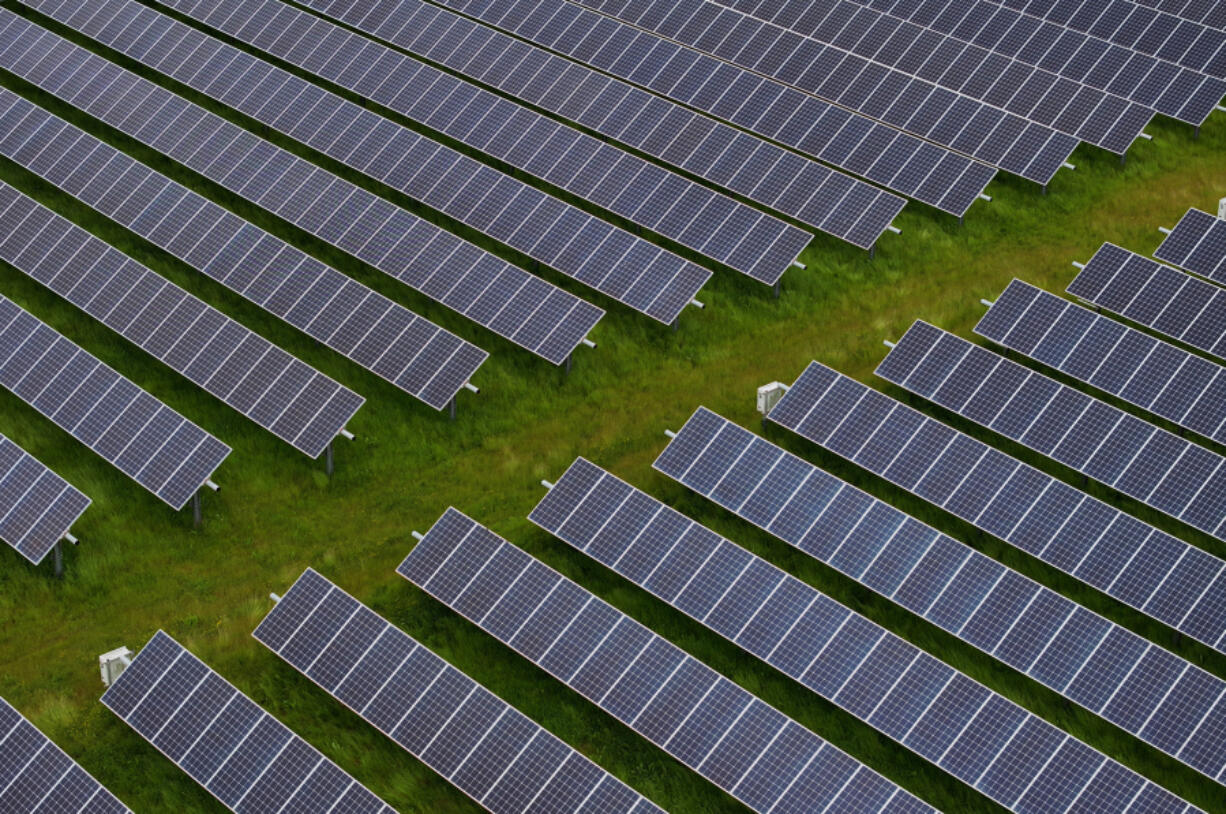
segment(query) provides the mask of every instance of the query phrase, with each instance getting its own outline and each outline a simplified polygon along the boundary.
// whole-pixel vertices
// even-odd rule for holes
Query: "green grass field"
[[[880,387],[871,372],[891,340],[919,317],[966,336],[989,300],[1015,276],[1060,293],[1075,273],[1069,262],[1086,259],[1106,240],[1148,254],[1189,206],[1212,210],[1226,190],[1226,117],[1218,114],[1195,140],[1189,128],[1158,120],[1121,169],[1115,157],[1083,147],[1045,196],[1032,184],[1002,176],[960,227],[955,219],[912,204],[897,221],[902,236],[886,235],[875,258],[826,238],[817,238],[803,257],[809,268],[788,271],[778,301],[763,287],[720,270],[701,295],[706,310],[687,310],[676,333],[547,271],[543,275],[609,310],[569,375],[511,346],[362,264],[325,247],[79,114],[72,120],[493,353],[474,381],[483,392],[462,395],[454,423],[1,159],[0,175],[369,399],[350,427],[358,440],[338,443],[334,476],[306,459],[13,269],[0,264],[0,290],[235,448],[216,476],[223,490],[205,496],[205,526],[193,531],[189,512],[174,513],[7,392],[0,394],[0,430],[94,498],[75,531],[82,545],[66,552],[66,579],[53,580],[49,562],[35,569],[11,551],[0,551],[0,692],[136,811],[223,811],[210,796],[98,703],[97,654],[123,644],[136,649],[161,627],[401,812],[478,811],[458,792],[255,642],[249,634],[270,607],[269,591],[283,592],[307,565],[315,568],[666,809],[677,812],[741,811],[739,804],[397,576],[394,567],[447,506],[455,506],[574,579],[945,812],[999,810],[985,798],[528,523],[525,517],[543,493],[538,480],[555,478],[581,454],[779,565],[1206,810],[1226,811],[1223,788],[672,483],[649,468],[667,438],[701,404],[760,432],[753,399],[756,386],[775,379],[790,382],[814,358]],[[1226,659],[783,432],[772,428],[769,438],[1225,678]],[[1092,486],[1091,490],[1223,557],[1226,547]],[[0,83],[68,117],[71,112],[1,71]],[[1071,480],[1071,474],[1008,446],[1008,450]]]

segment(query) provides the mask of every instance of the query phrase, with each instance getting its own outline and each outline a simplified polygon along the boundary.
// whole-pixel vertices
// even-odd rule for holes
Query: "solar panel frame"
[[[841,811],[933,811],[930,807],[840,751],[648,629],[451,507],[433,526],[396,570],[399,574],[486,631],[756,811],[804,812]],[[519,577],[530,568],[539,580],[534,597],[514,618],[489,619],[500,603],[526,600],[512,591]],[[471,607],[460,601],[464,590],[481,575],[495,601]],[[666,705],[678,690],[691,707],[689,713],[665,709],[658,714],[646,714],[661,697]],[[511,553],[523,566],[514,573],[485,570],[503,550]],[[822,762],[830,758],[852,768],[836,781]],[[787,757],[769,749],[787,729],[792,744]],[[640,660],[658,673],[659,685],[653,690],[647,682],[646,668],[632,669]],[[742,787],[752,771],[763,777],[756,795]],[[537,612],[552,602],[553,623]],[[809,777],[811,769],[828,777]],[[814,787],[834,780],[830,789]],[[772,796],[762,801],[762,787]],[[735,737],[727,737],[744,720]]]
[[[33,130],[26,144],[47,143],[43,149],[11,148],[8,139],[0,140],[0,153],[184,262],[397,387],[439,410],[446,406],[489,355],[434,325],[435,335],[457,345],[449,367],[443,366],[419,388],[402,379],[428,345],[405,348],[389,337],[388,352],[378,356],[378,365],[354,355],[355,344],[393,311],[408,333],[416,323],[431,324],[394,302],[146,166],[91,135],[6,90],[0,88],[0,130],[12,125],[10,132]],[[143,210],[118,201],[107,207],[103,193],[85,194],[96,168],[118,178],[128,173],[141,178],[142,198],[150,202]],[[279,295],[280,290],[294,291],[296,299]],[[359,331],[350,342],[345,338]]]
[[[0,65],[108,124],[310,234],[342,250],[554,364],[562,364],[604,314],[602,310],[514,266],[298,157],[24,19],[0,8]],[[501,276],[520,280],[517,291],[531,286],[538,302],[533,309],[512,308],[514,291],[502,291],[504,303],[492,320],[475,310],[470,288],[486,291]],[[466,369],[482,351],[457,340],[426,345],[427,358],[437,369],[463,346]],[[401,312],[391,312],[376,327],[410,341]],[[457,390],[464,383],[451,381],[435,388],[422,399],[441,409],[448,403],[435,390]],[[45,55],[65,53],[54,75],[39,67]],[[452,278],[438,272],[448,257],[466,263]],[[524,318],[507,328],[494,323],[503,311]],[[274,188],[280,176],[302,181],[295,189]],[[413,240],[411,256],[396,254],[400,244]],[[402,236],[390,242],[379,233],[391,228]],[[373,345],[386,349],[386,340],[369,344],[358,352],[366,357]],[[350,231],[360,242],[355,245],[345,240]],[[285,195],[277,201],[268,200],[273,191]],[[73,70],[63,67],[71,59]]]
[[[1226,28],[1226,10],[1212,0],[1131,0],[1131,3],[1160,11],[1190,22],[1202,24],[1209,28],[1222,29]]]
[[[791,53],[780,65],[765,65],[762,76],[865,115],[939,145],[1045,185],[1066,162],[1081,137],[1055,129],[1048,123],[1025,118],[917,78],[792,32]],[[770,25],[705,0],[684,0],[662,21],[641,2],[629,7],[621,0],[582,0],[581,6],[657,33],[747,71],[746,60],[739,57],[759,35],[774,43],[787,37],[783,30],[764,35]],[[1110,139],[1094,138],[1095,143],[1122,153],[1145,125],[1131,117],[1115,126],[1116,135]],[[879,87],[888,87],[889,96],[880,94]]]
[[[159,629],[102,696],[101,703],[227,808],[240,814],[271,811],[343,811],[355,814],[395,814],[394,810],[163,631]],[[243,805],[251,794],[251,805]]]
[[[1226,358],[1226,297],[1221,288],[1107,242],[1100,248],[1065,290],[1077,299],[1100,307],[1152,330],[1221,359]]]
[[[0,803],[7,811],[23,811],[32,814],[120,814],[131,811],[114,794],[104,787],[10,704],[0,697]]]
[[[8,299],[0,295],[0,384],[174,509],[179,510],[212,475],[231,451],[229,447],[164,404]],[[67,387],[59,380],[66,371],[78,379]],[[67,361],[81,359],[85,369],[72,368]],[[27,380],[39,388],[31,393],[23,385]],[[53,350],[62,363],[48,358]]]
[[[8,438],[0,433],[0,538],[31,563],[37,566],[60,541],[68,537],[72,526],[90,505],[92,500]]]
[[[1221,443],[1226,442],[1226,404],[1219,394],[1226,393],[1226,368],[1218,367],[1196,355],[1093,312],[1015,278],[999,296],[975,328],[975,333],[1186,429]]]
[[[1188,210],[1175,227],[1167,235],[1153,254],[1157,259],[1220,283],[1226,281],[1226,221],[1194,208]]]
[[[496,814],[510,814],[550,804],[558,811],[595,810],[644,814],[662,810],[440,657],[379,616],[309,567],[251,635],[329,694],[446,779],[477,804]],[[430,710],[417,711],[436,687],[446,687],[449,694],[461,699],[450,709],[431,696],[441,719],[432,720]],[[512,743],[495,757],[481,753],[487,744],[510,737],[502,728],[504,719],[513,722],[523,746]],[[479,730],[467,718],[467,708],[481,704],[488,706]],[[443,763],[457,749],[463,752],[454,767]],[[489,783],[478,787],[474,771]],[[477,765],[478,757],[489,758],[488,765]]]
[[[365,400],[361,396],[314,369],[60,215],[0,181],[0,231],[0,259],[49,289],[300,452],[315,459],[339,435]],[[254,360],[243,376],[235,371],[232,382],[221,373],[242,349]],[[213,376],[189,376],[193,363],[208,364],[216,360]],[[206,356],[206,350],[223,341],[227,344]]]
[[[849,21],[836,31],[838,22],[822,33],[840,44],[847,42],[864,58],[885,52],[914,64],[922,63],[916,71],[934,72],[943,69],[938,62],[927,62],[909,50],[947,48],[939,57],[957,80],[986,92],[999,85],[1029,84],[1037,88],[1036,103],[1056,92],[1066,93],[1071,82],[1140,105],[1194,126],[1201,126],[1226,93],[1226,81],[1074,31],[1056,23],[1036,19],[985,0],[954,5],[946,0],[923,0],[902,5],[892,0],[827,0],[823,7],[843,10]],[[830,15],[813,14],[792,1],[776,11],[776,3],[769,7],[780,24],[807,34],[821,32]],[[759,0],[715,0],[750,13],[763,6]],[[890,45],[891,36],[900,44]]]
[[[877,375],[1045,456],[1196,529],[1226,540],[1226,503],[1216,498],[1226,485],[1226,458],[1165,430],[1142,421],[1113,406],[922,321],[917,320],[877,369]],[[1155,468],[1147,468],[1156,454],[1163,455],[1163,463]]]
[[[1009,810],[1028,811],[1041,799],[1046,812],[1070,811],[1093,775],[1111,760],[1100,754],[1080,789],[1067,783],[1067,767],[1062,761],[1052,765],[1058,752],[1075,751],[1088,765],[1092,749],[841,604],[584,459],[578,457],[528,516],[535,524],[791,678],[903,746],[908,734],[925,729],[924,720],[956,678],[963,693],[973,686],[995,705],[994,716],[975,714],[988,700],[977,700],[959,719],[966,721],[946,752],[958,751],[958,742],[975,743],[990,769],[967,761],[946,761],[916,752],[947,772]],[[664,586],[658,579],[693,534],[718,540],[714,552],[684,586]],[[887,715],[917,693],[916,677],[931,675],[933,684],[945,682],[908,724]],[[795,637],[786,630],[796,631],[819,605],[844,619],[839,630],[827,638],[812,631]],[[1010,740],[993,755],[984,748],[1002,718],[1019,718]],[[858,635],[875,641],[860,660],[840,664],[844,640]],[[719,560],[747,560],[739,573],[721,572]],[[1043,742],[1009,751],[1022,732]],[[942,725],[956,729],[959,723],[945,719]],[[741,551],[734,559],[724,552]],[[1170,803],[1174,797],[1158,791]],[[856,624],[864,630],[850,634]],[[1042,782],[1046,769],[1052,777]]]
[[[1124,683],[1144,657],[1187,664],[1163,649],[1025,577],[704,408],[699,408],[652,465],[655,469],[756,526],[1010,666],[1092,712],[1138,736],[1218,782],[1226,784],[1226,757],[1214,739],[1220,736],[1219,720],[1226,715],[1226,688],[1204,709],[1199,730],[1188,734],[1182,749],[1165,746],[1143,730],[1147,720],[1133,720],[1132,709],[1108,705],[1118,693],[1123,700],[1132,698],[1139,685]],[[1185,687],[1171,697],[1163,715],[1203,699]],[[931,462],[935,455],[932,433],[917,434],[918,452]],[[839,555],[840,548],[866,551],[874,557],[870,562]],[[808,371],[857,384],[816,362]],[[844,415],[858,402],[854,391],[838,404]],[[966,466],[954,475],[955,482],[967,481],[972,464],[955,455]],[[813,389],[799,379],[790,392],[812,397]],[[1222,684],[1220,680],[1189,664],[1190,674]],[[1049,636],[1034,635],[1030,624],[1046,626]],[[927,487],[915,494],[935,503]],[[1054,608],[1066,611],[1062,619],[1052,614]],[[945,427],[947,440],[955,433]],[[1158,712],[1155,703],[1146,712]]]
[[[645,229],[654,230],[715,262],[769,285],[775,284],[811,241],[811,233],[674,174],[662,171],[646,161],[483,89],[302,10],[271,0],[247,0],[226,4],[169,0],[163,4],[268,54],[302,68],[308,62],[319,67],[320,59],[312,58],[317,45],[327,41],[329,49],[339,51],[362,49],[347,71],[328,71],[327,80],[485,153],[495,143],[505,148],[493,157],[510,163],[517,169],[589,200]],[[890,224],[874,211],[873,201],[842,230],[833,219],[836,199],[816,225],[829,222],[834,236],[843,238],[862,229],[873,233],[870,246]],[[614,156],[617,163],[591,188],[578,180],[600,152]],[[525,134],[520,142],[510,144],[489,131],[509,127]],[[510,190],[510,178],[498,181],[483,168],[490,181]],[[861,224],[871,213],[877,219],[870,225]],[[322,66],[309,71],[323,78]],[[369,71],[351,66],[370,65]]]
[[[546,266],[664,324],[672,324],[713,273],[700,266],[500,172],[499,176],[517,188],[511,203],[490,224],[472,225],[476,205],[489,192],[484,165],[472,158],[385,119],[343,98],[133,0],[106,0],[88,7],[98,12],[72,27],[108,46],[127,46],[121,53],[381,183],[434,208]],[[335,215],[323,224],[320,234],[362,252],[394,217],[400,234],[426,222],[350,184],[359,197],[371,199],[358,216]],[[270,185],[289,176],[291,189],[301,190],[301,180],[290,173],[297,168],[305,176],[318,172],[311,163],[279,149],[261,170],[264,182],[255,189],[255,202],[264,205],[275,190]],[[539,278],[453,237],[452,252],[460,245],[511,282],[498,292],[502,312],[524,286]],[[84,6],[75,0],[30,1],[27,5],[63,22]],[[238,65],[242,73],[223,88],[206,65]],[[148,50],[148,41],[172,40],[183,35],[165,54]],[[464,315],[480,314],[488,301],[479,296]],[[548,295],[536,297],[535,308],[562,289],[550,286]],[[113,18],[127,22],[122,26],[105,26]],[[129,26],[140,33],[121,40]],[[492,272],[485,289],[498,285]],[[247,131],[239,131],[250,142],[257,140]]]
[[[988,0],[994,3],[1044,20],[1059,19],[1061,24],[1073,30],[1091,34],[1140,53],[1161,56],[1178,64],[1219,78],[1226,77],[1226,34],[1219,29],[1226,27],[1226,11],[1217,3],[1201,3],[1204,14],[1188,19],[1164,9],[1156,10],[1153,3],[1140,0],[1067,0],[1057,4],[1019,0]],[[1180,37],[1173,46],[1169,42],[1177,32]],[[1160,6],[1171,5],[1167,0],[1160,0]]]
[[[628,26],[619,27],[619,35],[629,39],[615,52],[572,48],[556,40],[561,28],[546,35],[534,13],[525,15],[511,7],[448,1],[440,4],[574,60],[657,95],[628,93],[620,100],[610,100],[610,121],[649,121],[662,119],[683,105],[739,127],[745,132],[724,144],[719,140],[705,142],[718,154],[713,161],[703,152],[699,161],[711,163],[707,178],[717,184],[729,184],[752,155],[795,163],[788,151],[776,151],[747,135],[774,141],[804,156],[839,168],[951,214],[963,216],[997,172],[992,167],[774,83],[762,79],[754,89],[743,80],[737,91],[744,99],[745,115],[737,115],[696,92],[720,65],[711,58]],[[480,65],[483,81],[494,83],[524,47],[515,41],[505,50],[509,57]],[[556,9],[567,14],[591,13],[565,4]],[[370,16],[380,16],[388,6],[386,0]],[[384,26],[393,26],[399,19],[390,13]],[[804,186],[784,193],[803,195]],[[581,114],[579,120],[587,126],[589,119]],[[430,59],[439,60],[441,55],[431,52]],[[723,128],[718,133],[732,135],[732,131]],[[731,81],[724,73],[719,81]],[[685,168],[696,166],[692,158]]]

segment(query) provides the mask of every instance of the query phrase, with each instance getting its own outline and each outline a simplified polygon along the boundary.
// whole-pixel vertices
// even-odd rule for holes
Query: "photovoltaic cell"
[[[663,323],[673,322],[707,280],[711,272],[430,139],[398,125],[313,84],[132,0],[34,2],[30,5],[155,70],[244,113],[251,118],[421,202]],[[344,221],[325,220],[320,232],[336,234],[358,252],[374,244],[381,255],[398,240],[410,241],[410,252],[426,242],[408,233],[423,221],[385,201],[348,184],[354,195],[334,211]],[[258,159],[265,183],[256,194],[276,199],[278,190],[303,192],[315,165],[278,150],[271,160]],[[506,307],[534,277],[518,270],[505,281],[492,281],[499,292],[493,306]],[[211,164],[216,152],[207,148],[212,132],[190,151]],[[257,154],[259,139],[244,130],[233,141],[245,141],[245,155]],[[537,296],[519,309],[520,322],[541,306],[540,287]],[[490,207],[489,194],[501,184],[505,205]],[[506,267],[506,263],[482,252],[480,262]],[[492,306],[481,297],[472,307],[479,314]],[[458,253],[459,238],[450,238],[449,246]],[[345,62],[353,58],[356,47],[351,47]],[[446,254],[430,266],[443,264]]]
[[[33,814],[122,814],[131,811],[9,704],[0,698],[0,810]]]
[[[1190,209],[1155,251],[1154,256],[1159,259],[1218,282],[1226,282],[1226,221],[1196,209]]]
[[[934,810],[643,626],[454,509],[448,510],[399,566],[399,573],[754,810],[814,814],[825,812],[921,812]]]
[[[1090,311],[1019,280],[1014,280],[994,303],[974,330],[980,335],[1192,431],[1223,444],[1226,439],[1226,368],[1212,364],[1203,358]]]
[[[953,214],[962,215],[978,197],[996,172],[993,168],[789,88],[721,63],[710,57],[569,4],[550,1],[531,8],[511,2],[476,2],[448,0],[442,4],[664,97],[626,94],[623,106],[617,85],[600,99],[614,111],[609,120],[651,122],[673,114],[674,103],[685,105],[816,159]],[[699,167],[711,162],[708,179],[720,184],[749,184],[755,175],[782,161],[801,166],[785,152],[767,148],[747,136],[717,136],[700,152]],[[584,45],[560,37],[565,29],[578,20],[577,31],[600,22],[603,48],[593,40]],[[836,183],[851,189],[850,179],[839,182],[810,170],[802,187],[784,192],[790,198],[812,185]],[[508,45],[505,57],[493,64],[509,70],[522,53],[529,60],[524,45]],[[634,139],[622,133],[618,139],[632,144]],[[722,93],[735,82],[735,93]],[[484,38],[484,28],[470,36]],[[710,78],[712,86],[699,93]],[[594,117],[580,117],[585,125]]]
[[[364,403],[364,399],[294,357],[31,198],[0,181],[0,259],[40,283],[296,449],[317,458]],[[81,381],[65,372],[64,387]],[[59,365],[72,364],[71,358],[60,358]]]
[[[751,138],[743,143],[774,158],[756,160],[754,176],[737,178],[739,168],[714,169],[719,159],[738,139],[738,132],[726,125],[654,98],[640,90],[419,0],[369,0],[354,3],[319,0],[309,4],[313,9],[511,95],[741,194],[756,202],[864,248],[871,247],[905,204],[901,198],[857,182],[848,186],[840,174]],[[366,50],[387,66],[400,65],[410,84],[423,86],[442,100],[426,123],[484,150],[506,144],[495,135],[504,127],[531,128],[533,142],[544,146],[522,165],[552,183],[607,202],[606,206],[649,227],[697,228],[730,231],[731,253],[715,259],[744,267],[747,253],[756,265],[750,276],[772,284],[808,239],[739,237],[736,224],[755,222],[749,211],[730,210],[718,194],[607,145],[606,141],[564,128],[541,114],[383,47],[367,43]],[[399,99],[401,86],[373,78],[355,83],[353,89],[405,112],[413,106]],[[645,191],[634,195],[619,190],[616,183],[642,185]],[[589,176],[609,164],[597,187],[590,186]],[[507,145],[500,158],[515,158],[520,152]],[[304,39],[327,26],[319,20]],[[507,60],[518,60],[513,70],[506,69]],[[277,40],[266,47],[285,47]]]
[[[583,0],[582,5],[641,27],[739,67],[753,71],[1010,172],[1046,184],[1063,165],[1082,137],[1059,131],[1046,122],[1030,120],[848,52],[752,18],[706,0],[686,0],[672,5],[666,16],[650,9],[645,1],[627,4],[622,0]],[[1126,116],[1096,142],[1122,152],[1145,124]],[[768,49],[775,55],[770,61],[764,57]]]
[[[256,629],[255,638],[489,811],[499,814],[522,812],[596,812],[645,814],[662,811],[657,807],[315,572],[308,568]]]
[[[239,2],[168,0],[164,4],[258,48],[432,128],[603,207],[759,281],[773,285],[812,239],[809,233],[631,155],[473,85],[278,0],[243,0]],[[831,201],[822,221],[839,230],[834,236],[872,231],[871,245],[890,223],[870,204],[846,223],[832,217],[837,200]],[[354,54],[348,68],[341,70],[342,56],[327,69],[328,58],[317,52],[325,41],[330,54]],[[516,187],[509,178],[482,170],[482,182],[497,177],[503,186],[499,195],[510,195]],[[454,157],[450,151],[440,150],[438,155]],[[604,173],[593,183],[593,174]],[[861,222],[872,215],[873,223]]]
[[[242,814],[266,814],[270,812],[343,812],[357,814],[395,814],[394,810],[247,697],[164,632],[159,630],[104,694],[101,702],[230,810]]]
[[[0,89],[0,130],[11,135],[0,141],[1,153],[183,261],[438,410],[447,405],[487,357],[486,353],[433,325],[399,305],[138,162],[100,140],[6,90]],[[398,334],[391,326],[403,326]]]
[[[1226,540],[1226,458],[1130,415],[1126,412],[926,323],[917,320],[877,369],[878,375],[921,396],[1206,533]]]
[[[1073,809],[1108,758],[791,576],[581,458],[576,460],[529,516],[533,522],[824,697],[892,739],[914,749],[946,771],[1012,811],[1050,814]],[[925,733],[945,728],[956,733],[942,757],[926,747]],[[698,570],[684,568],[687,550],[712,550]],[[1150,784],[1121,766],[1112,770],[1140,788]],[[1069,780],[1069,765],[1057,755],[1075,755],[1077,783]],[[1167,805],[1180,804],[1170,794],[1154,789]],[[675,572],[689,579],[681,585],[668,580]],[[873,557],[869,552],[848,553],[851,558]]]
[[[209,478],[230,452],[230,448],[6,298],[0,297],[0,384],[174,509],[180,509]]]
[[[1219,782],[1226,780],[1226,757],[1222,753],[1220,720],[1226,713],[1225,683],[1105,619],[705,409],[699,409],[657,459],[655,468],[755,525],[1108,720],[1140,736]],[[937,504],[943,499],[932,495],[974,491],[978,481],[967,477],[975,462],[944,448],[956,433],[940,424],[922,425],[905,419],[876,428],[866,417],[884,412],[860,407],[861,400],[851,388],[824,399],[820,415],[855,415],[855,426],[874,441],[854,459]],[[1168,703],[1159,709],[1136,702],[1137,685],[1124,683],[1144,658],[1176,664],[1185,672],[1216,687],[1207,698],[1185,686],[1164,685]],[[824,391],[811,387],[817,373],[844,381],[833,371],[815,364],[771,413],[771,419],[790,427]],[[1178,720],[1185,710],[1195,710],[1197,730],[1177,744],[1153,735],[1146,718]],[[1226,624],[1219,608],[1207,607],[1217,625]],[[905,479],[898,474],[910,465],[919,472]],[[995,522],[983,527],[1002,537]],[[808,435],[809,421],[797,431]]]
[[[68,535],[71,527],[90,504],[90,499],[8,438],[0,434],[0,538],[36,566],[56,544]]]
[[[332,174],[6,10],[0,8],[0,65],[301,229],[341,249],[555,364],[561,364],[602,316],[603,311]],[[423,322],[409,335],[401,313],[385,315],[375,326],[378,347],[392,340],[392,332],[404,343],[417,342],[430,351],[432,366],[443,366],[452,355],[460,354],[471,367],[483,352],[455,340],[429,343],[436,329]],[[432,391],[422,396],[441,409],[448,401]],[[234,90],[243,97],[250,87]],[[165,55],[168,44],[154,54]]]
[[[1226,26],[1226,7],[1215,0],[1064,0],[1054,3],[1043,0],[990,0],[1013,10],[1043,19],[1057,22],[1070,29],[1104,39],[1138,53],[1149,54],[1218,77],[1226,77],[1226,33],[1220,30]]]
[[[780,7],[757,0],[715,0],[719,3],[775,22],[784,27],[845,48],[861,56],[893,66],[1025,116],[1035,109],[1055,118],[1056,124],[1081,118],[1085,127],[1104,132],[1125,115],[1142,122],[1146,114],[1132,107],[1138,105],[1199,127],[1226,94],[1226,82],[1174,64],[982,0],[954,3],[944,0],[901,3],[896,0],[824,0],[810,5],[789,0]]]
[[[1066,289],[1069,294],[1222,359],[1226,359],[1226,291],[1160,263],[1108,243],[1103,245]]]

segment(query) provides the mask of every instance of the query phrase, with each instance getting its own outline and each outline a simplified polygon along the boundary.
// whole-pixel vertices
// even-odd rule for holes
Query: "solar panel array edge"
[[[0,538],[31,563],[37,566],[57,544],[68,535],[72,526],[92,503],[90,498],[10,439],[0,433]]]

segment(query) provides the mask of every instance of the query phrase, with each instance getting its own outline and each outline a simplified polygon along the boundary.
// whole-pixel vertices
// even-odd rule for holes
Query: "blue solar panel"
[[[130,810],[26,719],[6,701],[0,698],[0,810],[21,814],[130,814]]]
[[[1087,135],[1107,132],[1111,125],[1129,115],[1144,120],[1138,105],[1194,125],[1201,125],[1226,93],[1226,83],[1189,68],[1179,68],[1168,62],[982,0],[955,3],[948,0],[924,0],[902,4],[891,1],[855,3],[850,0],[828,0],[763,4],[758,0],[714,0],[783,27],[844,48],[867,59],[885,63],[1025,116],[1036,110],[1066,132],[1080,121]]]
[[[579,28],[590,28],[596,16],[565,3],[544,3],[532,9],[510,3],[472,3],[465,0],[451,0],[443,4],[659,95],[628,93],[621,99],[617,90],[601,98],[615,111],[609,116],[633,135],[618,138],[632,144],[646,137],[630,120],[651,123],[667,117],[677,105],[685,105],[891,189],[954,214],[964,214],[996,172],[991,167],[791,89],[758,78],[640,30],[605,21],[599,36],[582,48],[558,36],[581,16],[588,21]],[[722,129],[697,159],[701,166],[711,165],[710,180],[738,189],[752,189],[776,161],[798,162],[756,139]],[[847,177],[811,170],[800,174],[805,183],[788,188],[787,195],[807,195],[804,190],[826,183],[849,190],[855,186]],[[521,44],[507,44],[503,58],[481,66],[483,81],[500,82],[494,76],[509,72],[527,49]],[[464,35],[472,26],[449,18],[430,28],[431,35],[446,43],[458,43],[449,34]],[[711,79],[714,88],[725,88],[736,82],[736,92],[723,104],[718,104],[718,94],[697,92]],[[381,0],[377,17],[392,8],[416,7],[417,3]],[[596,47],[597,42],[615,44],[608,48]],[[379,36],[395,34],[380,27]],[[399,20],[391,13],[388,22]]]
[[[1226,458],[1098,400],[924,322],[916,322],[878,368],[878,375],[950,410],[1213,536],[1226,537]]]
[[[914,749],[999,804],[1016,811],[1068,812],[1102,766],[1113,761],[810,587],[581,458],[576,460],[529,516],[533,522],[829,700],[892,739]],[[962,726],[941,757],[925,751],[922,733],[943,727],[953,730]],[[856,545],[855,557],[871,563],[881,551]],[[1179,805],[1175,797],[1155,789],[1168,804]],[[1080,785],[1070,782],[1070,761]],[[669,583],[670,574],[686,581]],[[938,724],[931,716],[946,715]]]
[[[1218,282],[1226,282],[1226,221],[1196,209],[1190,209],[1154,252],[1154,257]]]
[[[995,301],[975,329],[976,333],[1174,423],[1220,443],[1226,442],[1226,370],[1196,355],[1090,311],[1016,279]]]
[[[924,812],[932,809],[643,626],[452,508],[448,510],[399,566],[398,573],[514,649],[753,810],[761,812]]]
[[[91,502],[89,498],[9,439],[0,434],[0,538],[30,562],[37,565],[59,541],[70,536],[70,529]]]
[[[487,358],[486,353],[320,262],[48,112],[0,88],[0,129],[11,134],[0,141],[1,153],[227,287],[438,410],[447,405]]]
[[[6,298],[0,297],[0,384],[174,509],[181,509],[230,453],[230,448]]]
[[[312,570],[308,569],[256,628],[255,638],[489,811],[499,814],[532,811],[652,814],[660,809]]]
[[[1124,700],[1131,697],[1120,684],[1145,654],[1165,651],[857,489],[705,409],[699,409],[658,458],[654,467],[754,524],[1107,719],[1127,728],[1128,721],[1117,707],[1103,707],[1117,689]],[[809,406],[821,397],[820,416],[837,425],[843,417],[868,428],[865,435],[874,438],[854,460],[880,473],[882,460],[895,461],[885,468],[889,479],[911,470],[912,476],[896,481],[930,500],[943,478],[933,476],[939,465],[960,464],[958,495],[975,486],[970,471],[981,472],[954,444],[956,433],[935,422],[920,427],[904,418],[912,412],[898,406],[899,422],[883,421],[889,411],[870,418],[872,407],[890,399],[824,367],[813,365],[771,413],[771,419],[809,436]],[[1197,731],[1171,753],[1211,777],[1226,780],[1226,764],[1216,720],[1226,713],[1226,695],[1205,711]],[[1199,697],[1176,698],[1174,689],[1160,718],[1213,700]],[[1102,664],[1119,665],[1120,671],[1101,694],[1091,690],[1088,680],[1102,681]],[[833,443],[817,432],[812,436],[844,456],[842,428]],[[1220,601],[1203,607],[1219,626],[1225,626]],[[836,388],[822,387],[828,378],[850,383]],[[1223,691],[1226,684],[1205,673]],[[889,444],[907,446],[901,454]]]
[[[663,323],[673,323],[710,277],[711,272],[582,210],[487,167],[460,152],[385,119],[349,101],[132,0],[103,0],[103,4],[68,1],[55,8],[33,0],[30,4],[94,37],[149,67],[215,99],[361,173],[427,205],[542,263]],[[397,240],[424,222],[385,201],[350,185],[354,197],[338,208],[345,219],[324,221],[321,231],[360,253],[376,244],[382,257]],[[256,175],[265,183],[246,194],[262,205],[278,198],[277,192],[301,192],[315,165],[279,150],[271,160],[260,158]],[[467,299],[477,298],[467,313],[486,314],[488,323],[534,278],[483,252],[481,264],[501,269],[481,287],[467,293]],[[219,123],[197,139],[183,139],[174,150],[188,149],[186,161],[213,163],[214,151],[200,148],[225,127]],[[504,207],[481,207],[495,183],[509,194]],[[224,150],[240,140],[249,152],[258,140],[247,131],[238,131],[220,145]],[[448,252],[431,264],[450,266],[461,242],[452,237]],[[354,41],[343,54],[321,54],[349,64],[360,50]],[[542,302],[539,296],[518,315],[526,320]],[[498,293],[492,303],[480,296],[491,285]],[[34,59],[28,51],[22,64],[35,71]],[[165,50],[150,46],[158,42],[175,44]],[[134,77],[128,84],[135,90],[143,83]]]
[[[240,814],[343,811],[352,814],[395,814],[394,810],[256,704],[165,633],[159,630],[104,694],[101,702],[229,809]]]
[[[336,176],[6,10],[0,8],[0,62],[2,66],[199,173],[219,185],[350,254],[557,365],[563,362],[602,316],[603,311]],[[459,352],[470,360],[481,352],[454,338],[447,342],[428,339],[438,331],[424,323],[409,326],[398,311],[383,318],[375,327],[384,341],[419,342],[427,348],[433,365],[442,365]],[[424,395],[441,409],[448,401],[432,390]],[[245,98],[250,88],[243,86],[234,90]]]

